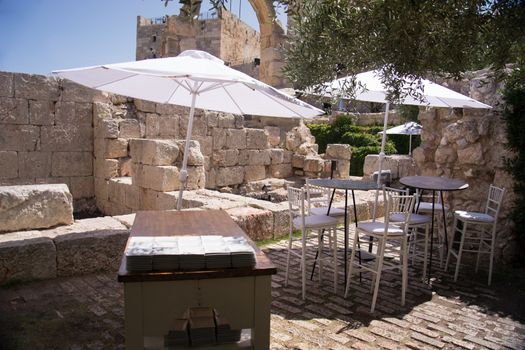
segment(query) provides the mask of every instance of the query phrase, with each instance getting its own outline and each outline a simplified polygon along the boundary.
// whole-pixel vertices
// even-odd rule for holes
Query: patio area
[[[334,294],[328,266],[324,274],[324,283],[320,285],[316,277],[307,283],[306,302],[301,299],[300,275],[298,271],[298,260],[294,259],[288,286],[284,286],[287,239],[264,246],[264,250],[277,267],[278,273],[272,277],[271,349],[525,349],[525,284],[522,271],[496,269],[492,287],[486,287],[486,274],[482,271],[475,275],[470,265],[461,268],[459,282],[454,284],[452,273],[445,273],[437,266],[432,270],[435,280],[431,289],[420,281],[421,265],[409,266],[409,284],[406,307],[400,307],[400,279],[397,273],[383,273],[375,314],[369,313],[371,299],[369,275],[363,274],[362,284],[354,274],[349,297],[345,300],[342,271],[339,280],[338,294]],[[116,282],[116,272],[57,279],[9,286],[0,289],[0,342],[2,349],[124,349],[124,306],[123,285]]]

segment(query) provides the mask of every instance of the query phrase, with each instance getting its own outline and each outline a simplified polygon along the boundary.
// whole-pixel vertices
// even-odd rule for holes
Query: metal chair
[[[288,284],[290,261],[291,254],[300,258],[300,266],[302,282],[302,298],[305,299],[306,293],[306,272],[307,242],[308,236],[316,232],[318,243],[319,281],[322,281],[323,260],[330,260],[333,265],[334,277],[334,292],[337,291],[337,235],[336,228],[339,221],[335,218],[324,215],[307,215],[305,201],[305,190],[301,188],[288,187],[288,193],[290,224],[290,228],[286,269],[285,280],[285,285]],[[331,257],[323,258],[323,235],[328,237],[329,243],[328,245],[331,250]],[[300,240],[301,244],[299,252],[293,250],[293,244],[295,240]],[[301,236],[297,239],[294,236],[294,230],[301,230]]]
[[[402,287],[401,304],[405,305],[405,297],[408,280],[408,235],[409,223],[416,199],[415,195],[404,195],[383,191],[385,207],[385,217],[384,222],[363,222],[358,224],[355,232],[349,270],[345,292],[345,298],[347,297],[352,276],[354,269],[360,272],[367,271],[373,273],[371,288],[373,291],[372,303],[370,312],[374,312],[379,288],[381,275],[384,270],[400,269],[402,273]],[[356,257],[360,235],[367,237],[373,237],[377,243],[377,250],[375,261],[372,265],[367,264],[363,259],[361,263]],[[396,214],[402,214],[405,220],[396,224],[391,223],[389,218]],[[399,261],[397,264],[394,259],[385,259],[386,253],[399,255]],[[394,247],[386,246],[387,241],[399,243]]]
[[[399,208],[399,210],[390,214],[389,221],[393,224],[404,224],[408,225],[409,243],[409,252],[412,251],[412,263],[414,266],[416,258],[420,258],[418,247],[423,242],[423,280],[426,276],[428,256],[428,250],[430,234],[430,228],[432,221],[432,216],[415,213],[410,214],[408,222],[406,222],[406,214],[403,213],[402,208]],[[398,189],[389,187],[385,187],[385,192],[398,195],[409,195],[409,189]],[[417,193],[415,196],[417,202]]]
[[[344,218],[345,213],[344,209],[333,207],[335,206],[330,206],[332,191],[328,188],[317,186],[310,184],[310,179],[306,179],[305,187],[308,205],[308,214],[313,215],[327,215],[340,219]],[[328,208],[330,208],[330,212],[328,214]]]
[[[461,259],[464,252],[472,252],[477,253],[475,272],[479,271],[478,270],[481,254],[489,254],[488,286],[491,284],[493,265],[494,249],[496,238],[496,230],[498,217],[505,189],[490,185],[484,212],[479,212],[456,210],[454,213],[453,236],[449,243],[449,247],[445,267],[445,272],[448,268],[449,261],[451,255],[457,259],[454,278],[454,281],[457,281]],[[459,244],[457,251],[453,248]],[[457,231],[459,234],[459,238],[455,236]],[[462,227],[458,226],[461,222]]]

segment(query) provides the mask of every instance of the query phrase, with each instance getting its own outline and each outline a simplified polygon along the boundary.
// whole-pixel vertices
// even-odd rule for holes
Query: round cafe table
[[[445,247],[448,251],[448,238],[445,211],[445,204],[443,198],[443,192],[448,191],[464,190],[469,186],[466,182],[460,179],[453,179],[444,177],[430,176],[409,176],[399,179],[400,183],[408,187],[416,189],[432,191],[432,208],[431,215],[432,217],[430,235],[430,258],[428,266],[428,282],[430,283],[432,263],[434,220],[434,207],[436,191],[440,191],[440,198],[442,205],[442,212],[444,224],[445,242]]]
[[[348,199],[348,191],[352,191],[352,196],[355,222],[357,227],[357,209],[356,207],[354,190],[363,190],[365,191],[378,189],[379,188],[376,182],[356,180],[336,179],[323,178],[321,179],[311,179],[310,184],[321,187],[333,189],[332,195],[329,204],[327,214],[329,214],[336,189],[345,190],[345,205],[344,228],[345,226],[344,235],[344,252],[345,282],[346,284],[347,270],[348,235],[348,221],[347,217]],[[315,259],[314,266],[314,270],[316,261]],[[313,275],[313,269],[312,271],[312,277]],[[359,258],[361,258],[360,254]]]

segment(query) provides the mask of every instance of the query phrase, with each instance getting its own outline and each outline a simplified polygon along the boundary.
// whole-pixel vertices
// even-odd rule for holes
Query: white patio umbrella
[[[473,108],[488,109],[492,107],[425,79],[421,79],[420,84],[415,81],[407,80],[402,89],[406,90],[415,85],[422,87],[421,96],[421,100],[411,96],[405,96],[395,103],[401,104],[432,107],[455,108]],[[349,96],[347,97],[355,100],[380,103],[386,104],[385,108],[381,150],[379,156],[379,162],[377,182],[380,185],[386,139],[386,133],[390,106],[390,102],[387,98],[388,90],[386,86],[381,82],[379,71],[373,70],[355,75],[355,81],[357,85],[355,96]],[[340,95],[344,98],[345,87],[352,85],[352,76],[337,79],[324,84],[324,95],[331,96]],[[374,219],[377,205],[377,194],[374,209]]]
[[[297,99],[289,96],[241,72],[225,66],[223,61],[208,53],[196,50],[186,50],[176,57],[153,59],[55,71],[54,74],[92,88],[118,94],[161,103],[173,104],[191,107],[189,117],[182,167],[180,173],[181,186],[177,207],[181,208],[183,191],[187,181],[187,166],[188,150],[192,132],[194,109],[198,108],[230,113],[282,117],[315,117],[325,112]]]
[[[422,128],[422,126],[415,122],[411,121],[404,123],[404,124],[393,127],[386,130],[386,134],[388,134],[409,135],[409,155],[411,155],[412,135],[420,135]],[[383,130],[378,133],[383,134]]]

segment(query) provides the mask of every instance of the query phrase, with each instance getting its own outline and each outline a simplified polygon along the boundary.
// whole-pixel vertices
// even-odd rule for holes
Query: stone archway
[[[282,68],[284,64],[282,53],[278,47],[284,42],[285,38],[284,30],[278,22],[273,20],[276,16],[275,10],[272,0],[248,0],[256,14],[259,23],[260,29],[261,44],[260,51],[260,57],[261,63],[259,73],[259,79],[264,82],[277,88],[283,88],[286,82],[282,73]],[[190,10],[186,7],[186,11]],[[199,8],[197,12],[201,9]]]
[[[248,0],[255,12],[259,22],[261,41],[261,55],[260,80],[261,80],[275,87],[284,87],[285,81],[282,72],[282,68],[284,64],[282,53],[278,47],[284,42],[285,38],[284,30],[279,23],[273,20],[276,16],[275,10],[272,0]]]

